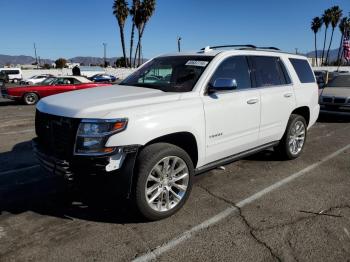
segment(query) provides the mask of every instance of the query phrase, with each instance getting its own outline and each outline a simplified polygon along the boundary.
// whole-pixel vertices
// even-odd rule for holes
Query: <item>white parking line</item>
[[[6,175],[19,172],[26,171],[37,168],[38,167],[40,166],[38,165],[34,165],[30,166],[22,168],[15,169],[6,171],[0,172],[0,176]]]
[[[133,260],[138,262],[143,261],[148,261],[157,259],[157,257],[166,252],[172,249],[183,242],[189,239],[193,236],[198,232],[211,226],[217,223],[238,211],[237,207],[231,206],[218,214],[212,217],[198,225],[183,233],[177,237],[162,245],[140,256]],[[348,145],[325,157],[319,161],[289,176],[256,193],[245,199],[240,201],[235,205],[240,208],[241,208],[259,199],[265,195],[296,179],[296,178],[301,177],[322,164],[327,161],[337,156],[346,150],[350,148],[350,143]]]

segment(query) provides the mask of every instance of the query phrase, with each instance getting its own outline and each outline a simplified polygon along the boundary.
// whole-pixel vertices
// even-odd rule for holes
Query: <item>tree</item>
[[[130,68],[132,65],[132,54],[134,42],[135,26],[136,26],[135,22],[135,19],[137,15],[138,10],[140,6],[140,0],[133,0],[133,4],[131,9],[129,10],[130,14],[132,17],[132,25],[130,41],[130,54],[129,58],[130,64]]]
[[[113,13],[115,16],[117,20],[119,27],[120,31],[120,35],[123,53],[123,55],[125,63],[124,62],[125,66],[127,64],[126,61],[127,61],[125,45],[124,30],[125,22],[128,16],[129,12],[128,5],[126,1],[124,0],[114,0],[113,9]]]
[[[327,38],[327,32],[329,25],[331,21],[331,11],[330,9],[326,9],[324,12],[324,14],[322,16],[322,20],[325,26],[325,31],[323,47],[321,64],[323,64],[324,60],[324,55],[325,49]]]
[[[320,29],[322,25],[322,19],[318,17],[314,17],[311,23],[311,29],[314,33],[314,38],[315,52],[316,64],[318,67],[318,61],[317,44],[317,34]]]
[[[143,1],[140,5],[136,13],[135,22],[136,27],[138,31],[138,41],[137,48],[135,54],[134,66],[138,53],[138,65],[140,65],[141,61],[142,45],[141,41],[142,41],[143,34],[147,23],[153,14],[155,10],[156,1],[154,0],[143,0]]]
[[[46,62],[43,66],[44,69],[51,69],[51,65],[47,63]]]
[[[115,66],[119,68],[122,67],[127,67],[127,64],[129,64],[127,60],[126,60],[122,57],[118,58],[115,62]]]
[[[346,31],[350,29],[350,18],[346,17],[343,17],[340,22],[339,25],[339,29],[341,33],[341,38],[340,45],[338,50],[337,61],[341,62],[341,53],[344,37]]]
[[[329,53],[331,46],[333,38],[334,31],[338,24],[340,19],[342,16],[342,10],[338,7],[340,6],[334,6],[330,9],[331,21],[330,20],[332,28],[331,36],[327,52],[326,59],[326,64],[328,64],[329,54]]]
[[[63,58],[60,58],[55,61],[56,67],[57,68],[61,68],[61,69],[65,67],[67,62],[67,60]]]

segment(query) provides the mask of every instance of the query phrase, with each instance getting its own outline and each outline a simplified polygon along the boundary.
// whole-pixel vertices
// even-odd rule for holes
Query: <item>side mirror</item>
[[[226,78],[217,78],[214,82],[214,83],[209,86],[209,92],[224,91],[228,91],[237,89],[237,83],[236,79]]]

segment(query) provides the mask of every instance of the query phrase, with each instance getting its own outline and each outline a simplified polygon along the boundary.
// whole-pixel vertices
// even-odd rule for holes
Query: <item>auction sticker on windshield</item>
[[[190,60],[184,65],[196,66],[203,67],[205,67],[208,63],[208,61],[191,60]]]

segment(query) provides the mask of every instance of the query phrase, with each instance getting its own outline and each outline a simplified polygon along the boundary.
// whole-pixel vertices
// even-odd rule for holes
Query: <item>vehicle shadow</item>
[[[322,123],[350,123],[350,111],[349,113],[345,112],[334,112],[324,111],[320,111],[320,114],[318,119],[317,122]]]
[[[64,219],[73,219],[75,218],[89,221],[109,223],[134,223],[145,222],[136,211],[130,201],[120,198],[114,188],[115,179],[100,179],[95,177],[85,180],[77,186],[71,182],[60,176],[56,176],[48,173],[36,165],[32,169],[23,171],[12,168],[10,172],[0,171],[0,217],[6,213],[14,214],[18,214],[30,211],[46,216],[52,216]],[[11,154],[15,156],[18,152],[15,152],[15,148],[22,148],[24,144],[27,145],[30,141],[15,146],[11,152],[0,153],[0,161],[8,159]],[[18,162],[17,168],[24,168],[23,163]],[[33,162],[30,166],[37,164]],[[29,150],[27,153],[29,158]]]
[[[0,107],[3,106],[8,106],[23,105],[18,101],[14,101],[10,100],[0,99]]]

